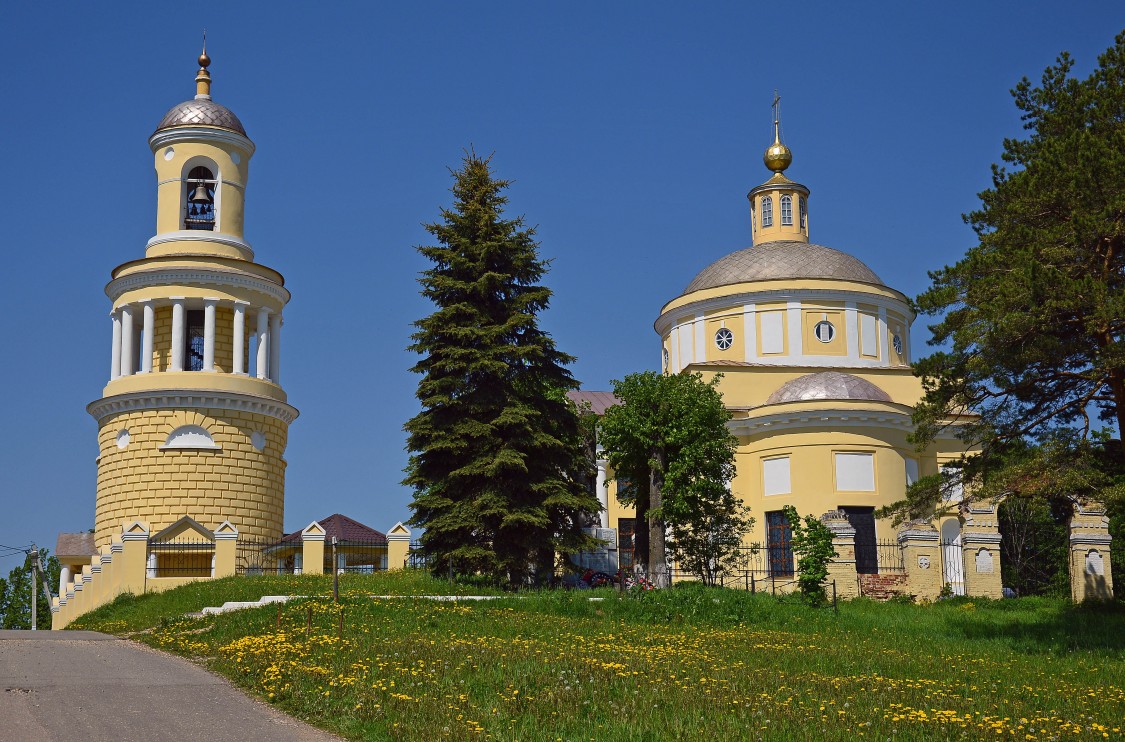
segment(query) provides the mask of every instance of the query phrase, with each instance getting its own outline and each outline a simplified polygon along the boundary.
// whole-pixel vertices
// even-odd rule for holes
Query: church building
[[[906,296],[882,281],[876,272],[852,255],[810,241],[810,189],[786,176],[793,154],[780,140],[778,117],[775,113],[773,144],[765,151],[764,162],[773,175],[749,192],[752,246],[729,253],[702,269],[679,295],[664,304],[656,321],[664,373],[700,372],[706,380],[721,372],[720,390],[732,417],[728,427],[738,440],[733,491],[748,505],[756,522],[746,541],[766,546],[768,573],[792,574],[793,559],[783,507],[792,504],[802,516],[841,511],[855,531],[856,571],[879,572],[879,546],[896,538],[889,521],[876,520],[874,510],[903,498],[907,485],[963,457],[964,445],[949,431],[920,453],[909,442],[912,407],[924,396],[920,381],[911,371],[910,326],[915,317]],[[621,560],[627,565],[634,513],[610,497],[611,473],[599,472],[599,496],[607,508],[601,526],[616,529]],[[942,539],[960,550],[958,518],[949,516],[940,524]],[[577,396],[604,410],[606,393],[579,392]],[[960,499],[955,481],[948,497]]]

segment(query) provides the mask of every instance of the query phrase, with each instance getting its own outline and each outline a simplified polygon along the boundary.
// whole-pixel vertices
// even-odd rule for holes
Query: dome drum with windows
[[[729,427],[737,437],[736,474],[731,487],[754,512],[757,525],[747,541],[768,544],[784,505],[793,505],[803,515],[842,510],[857,520],[870,520],[869,532],[887,540],[894,535],[891,524],[873,520],[874,509],[901,499],[909,483],[964,455],[963,445],[950,432],[919,453],[909,441],[912,408],[922,397],[922,387],[911,371],[909,331],[914,315],[908,300],[854,255],[810,242],[809,188],[786,177],[794,155],[782,140],[776,99],[772,143],[763,156],[770,178],[749,191],[752,245],[716,259],[689,282],[682,294],[665,304],[654,326],[662,341],[662,362],[665,373],[698,372],[708,378],[721,372],[720,390],[733,416]]]
[[[280,538],[283,526],[285,451],[289,423],[297,417],[280,383],[282,313],[290,297],[281,273],[254,261],[254,252],[244,236],[245,191],[255,147],[236,115],[211,99],[210,59],[205,52],[199,57],[195,97],[169,109],[149,139],[157,176],[157,231],[147,244],[144,257],[117,266],[105,291],[110,299],[111,349],[109,379],[100,398],[87,407],[99,424],[98,486],[95,513],[95,539],[99,547],[109,543],[125,522],[142,521],[154,532],[187,515],[210,529],[228,519],[245,536]]]

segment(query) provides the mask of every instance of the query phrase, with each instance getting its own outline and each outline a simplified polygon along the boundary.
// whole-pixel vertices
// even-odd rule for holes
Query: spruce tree
[[[574,358],[557,350],[553,339],[538,326],[537,315],[547,308],[552,291],[540,284],[548,264],[539,258],[535,232],[521,218],[504,219],[507,181],[493,178],[489,160],[470,152],[454,175],[452,208],[441,210],[441,220],[425,226],[438,244],[417,248],[434,265],[419,276],[423,295],[433,302],[437,310],[417,322],[411,349],[423,357],[411,370],[422,375],[416,392],[423,410],[405,425],[411,455],[404,483],[415,488],[410,524],[424,529],[420,544],[435,573],[484,574],[516,586],[549,573],[555,553],[570,553],[593,545],[580,529],[599,508],[597,500],[582,484],[582,455],[577,414],[564,394],[578,386],[566,367]]]

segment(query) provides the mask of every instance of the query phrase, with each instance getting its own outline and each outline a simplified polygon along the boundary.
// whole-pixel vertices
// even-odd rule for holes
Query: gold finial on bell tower
[[[196,76],[197,92],[195,98],[211,100],[210,90],[211,80],[208,70],[211,60],[206,51],[206,32],[204,29],[203,38],[203,49],[198,61],[200,68]]]
[[[767,168],[774,172],[780,174],[792,163],[792,151],[780,141],[780,97],[775,89],[773,104],[774,122],[774,142],[766,151],[764,155],[764,162]]]

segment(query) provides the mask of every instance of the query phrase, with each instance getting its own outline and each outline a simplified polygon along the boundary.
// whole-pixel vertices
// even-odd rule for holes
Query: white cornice
[[[237,146],[252,156],[256,148],[253,142],[246,137],[235,132],[213,127],[197,126],[175,126],[177,127],[157,131],[150,137],[149,142],[150,147],[154,153],[161,147],[175,142],[197,140],[214,141]]]
[[[250,244],[234,236],[222,233],[209,232],[204,230],[179,230],[157,234],[149,239],[145,249],[161,244],[172,242],[210,242],[224,245],[247,251],[253,256],[253,250]]]
[[[853,301],[895,311],[904,315],[909,326],[916,318],[906,301],[852,289],[779,288],[740,292],[689,302],[671,309],[663,308],[660,315],[654,323],[654,328],[662,337],[673,325],[673,316],[692,315],[691,320],[695,319],[694,314],[700,313],[705,314],[717,309],[730,308],[732,315],[743,315],[743,306],[749,304],[789,301],[817,300],[838,302],[843,301]],[[785,280],[845,280],[847,279],[795,279]],[[760,283],[766,281],[747,281],[743,283]],[[888,287],[880,287],[888,291],[898,292]],[[774,282],[778,279],[767,279]]]
[[[249,412],[276,418],[287,424],[294,422],[299,413],[295,407],[277,400],[245,394],[217,391],[163,390],[130,393],[101,398],[89,404],[86,409],[98,422],[110,415],[141,410],[176,408],[208,408]]]
[[[107,284],[105,291],[111,301],[115,301],[128,290],[145,287],[163,285],[204,284],[249,289],[269,296],[284,304],[288,302],[291,296],[288,290],[276,283],[245,273],[239,272],[187,267],[180,268],[171,267],[158,270],[136,272],[113,280]]]

